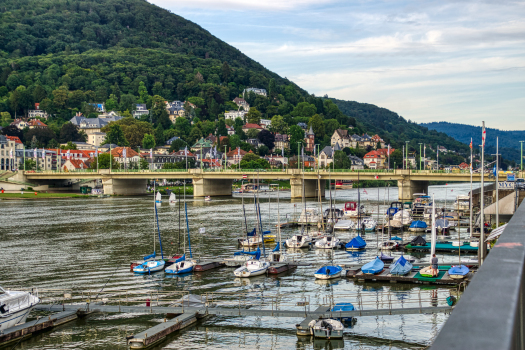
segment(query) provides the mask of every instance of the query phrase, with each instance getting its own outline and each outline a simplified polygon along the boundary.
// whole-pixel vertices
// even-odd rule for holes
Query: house
[[[271,155],[263,157],[270,163],[270,165],[273,167],[281,168],[282,167],[288,163],[288,158],[280,155]]]
[[[247,139],[246,142],[255,148],[257,148],[262,146],[265,144],[261,143],[258,139],[251,138],[253,139]]]
[[[229,136],[234,135],[235,133],[235,129],[231,126],[226,126],[227,132]]]
[[[446,153],[449,151],[443,146],[438,146],[437,148],[437,152],[442,153]]]
[[[111,111],[107,113],[105,112],[98,115],[99,118],[105,118],[103,119],[118,117],[122,117],[119,113],[114,111]]]
[[[227,112],[226,111],[224,115],[225,119],[229,119],[234,120],[237,118],[240,118],[244,120],[247,113],[246,111],[241,110],[233,111],[235,110],[231,110]]]
[[[348,135],[348,130],[338,129],[336,129],[333,134],[331,138],[331,145],[332,147],[336,145],[337,144],[339,145],[341,149],[347,148],[355,148],[353,147],[352,146],[352,141],[350,135]]]
[[[47,128],[49,127],[44,123],[41,121],[37,119],[32,119],[27,122],[29,129],[33,129],[38,128],[40,129]]]
[[[16,157],[16,149],[23,149],[23,145],[19,138],[17,137],[0,135],[0,171],[5,170],[9,170],[14,171],[19,163]]]
[[[350,155],[348,157],[351,163],[351,170],[360,170],[364,169],[364,160],[356,156]]]
[[[115,147],[117,148],[111,150],[110,153],[113,157],[116,162],[123,164],[129,164],[132,162],[137,162],[141,159],[139,155],[136,151],[129,147]]]
[[[329,146],[325,146],[319,153],[318,158],[318,163],[320,168],[327,167],[333,162],[334,149],[333,148]]]
[[[86,118],[81,115],[76,115],[69,121],[78,127],[88,135],[95,133],[101,132],[102,128],[107,125],[111,122],[117,121],[122,119],[124,117],[118,116],[112,116],[93,118]]]
[[[107,143],[105,144],[100,146],[99,149],[100,151],[105,152],[110,151],[108,150],[116,148],[119,146],[115,144],[107,144]]]
[[[25,120],[17,118],[9,125],[15,125],[18,129],[22,130],[27,127],[29,126],[27,122]]]
[[[372,169],[381,169],[386,168],[389,155],[396,150],[390,147],[390,152],[389,154],[389,149],[380,149],[369,152],[364,156],[363,160],[365,165]]]
[[[199,139],[201,140],[196,141],[196,142],[192,147],[191,145],[191,150],[194,152],[200,151],[201,148],[209,148],[212,146],[212,142],[203,138]]]
[[[184,158],[184,161],[187,157],[188,159],[192,158],[195,159],[196,157],[197,156],[193,153],[189,151],[185,150],[178,150],[180,151],[172,152],[171,155],[173,155],[178,156]]]
[[[100,113],[104,113],[106,111],[105,108],[105,103],[89,103],[89,105],[92,105],[95,109],[96,111]]]
[[[371,137],[371,140],[373,144],[374,149],[375,148],[377,148],[377,144],[379,143],[380,147],[378,148],[385,148],[385,143],[384,141],[379,135],[375,134],[375,135]]]
[[[171,145],[172,143],[178,139],[180,138],[177,136],[173,136],[173,137],[166,141],[166,145],[172,146]]]
[[[101,145],[104,141],[106,136],[106,133],[102,132],[94,132],[92,133],[87,135],[87,143],[93,146],[97,147]]]
[[[268,129],[271,124],[271,120],[265,119],[261,119],[260,122],[260,126],[264,128],[264,129]]]
[[[250,153],[243,150],[238,147],[237,148],[233,150],[229,149],[230,150],[226,153],[226,157],[228,165],[236,164],[240,163],[240,162],[245,154]]]
[[[70,142],[76,146],[76,150],[91,150],[93,149],[93,145],[86,142],[76,141],[72,141]],[[63,146],[67,146],[67,143],[63,143],[59,145],[62,147]]]
[[[132,116],[137,119],[144,115],[149,115],[149,111],[146,106],[146,104],[136,104],[136,106],[135,110],[132,111]]]
[[[315,145],[315,136],[311,125],[310,128],[308,132],[306,133],[305,134],[305,151],[309,152],[313,152]]]
[[[217,159],[209,159],[203,158],[205,159],[199,160],[199,164],[198,162],[197,167],[201,167],[201,164],[202,166],[202,168],[219,168],[223,166],[223,160],[219,158]]]
[[[297,126],[301,127],[304,131],[306,131],[308,126],[307,125],[306,123],[300,122],[296,124],[298,125]]]
[[[464,162],[463,162],[459,164],[458,167],[461,170],[469,169],[470,167],[470,165]]]
[[[305,157],[301,156],[299,157],[300,163],[298,167],[298,168],[302,168],[304,162],[304,167],[307,168],[314,167],[316,163],[316,161],[314,157],[306,155],[303,156]],[[297,163],[298,159],[298,157],[296,156],[292,156],[294,157],[289,158],[289,162],[292,166],[293,163]]]
[[[252,123],[246,123],[242,128],[242,129],[245,133],[249,131],[248,130],[252,129],[256,129],[257,131],[261,131],[263,129],[260,125]]]
[[[205,139],[205,140],[209,141],[213,144],[215,144],[217,140],[217,137],[210,133]]]
[[[286,134],[275,134],[274,137],[275,137],[274,144],[274,150],[276,149],[280,149],[280,150],[284,149],[288,149],[290,148],[289,141],[289,136]]]
[[[265,96],[265,97],[267,96],[267,92],[266,89],[259,88],[255,88],[251,87],[243,90],[243,99],[247,93],[252,92],[256,94],[256,95]]]
[[[78,159],[68,159],[70,160],[66,160],[66,161],[62,167],[62,170],[67,172],[68,171],[73,171],[83,169],[87,169],[89,168],[86,163],[82,160]]]
[[[242,107],[244,111],[248,112],[250,108],[250,106],[244,99],[237,97],[232,101],[238,106],[239,110]]]
[[[183,156],[178,155],[174,152],[171,154],[153,154],[153,158],[151,157],[149,152],[141,153],[141,158],[145,159],[149,164],[149,169],[154,170],[163,169],[165,164],[171,164],[186,160]]]
[[[31,110],[28,111],[28,117],[31,118],[35,118],[37,117],[42,118],[47,120],[48,118],[48,114],[44,111],[39,109],[40,103],[35,103],[35,109]]]

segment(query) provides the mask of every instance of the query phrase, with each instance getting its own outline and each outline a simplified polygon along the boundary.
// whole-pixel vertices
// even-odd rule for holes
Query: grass
[[[178,195],[180,190],[180,194],[184,194],[184,186],[160,186],[155,189],[164,195],[167,194],[166,189],[169,189],[177,195]],[[193,186],[193,184],[186,185],[186,194],[191,195],[193,195]]]
[[[23,196],[20,192],[16,193],[0,193],[0,199],[19,199],[17,198],[24,199],[28,199],[49,198],[89,198],[89,195],[85,195],[73,193],[47,193],[37,192],[36,196],[34,191],[29,192],[25,190]]]

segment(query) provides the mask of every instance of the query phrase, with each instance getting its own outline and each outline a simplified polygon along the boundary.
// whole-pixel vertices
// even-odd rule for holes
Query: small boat
[[[382,271],[384,267],[384,262],[378,257],[377,256],[374,260],[364,265],[363,265],[361,269],[364,274],[376,274]]]
[[[320,221],[321,219],[317,209],[315,208],[307,208],[302,210],[301,214],[298,220],[298,224],[303,225],[317,225]]]
[[[377,225],[377,221],[371,218],[365,218],[363,221],[363,222],[365,226],[365,231],[368,232],[374,232]]]
[[[428,226],[427,225],[424,221],[418,220],[412,222],[408,230],[412,232],[424,232],[426,231]]]
[[[205,196],[204,201],[209,202],[211,201],[211,197],[209,196]]]
[[[349,202],[346,202],[344,208],[344,217],[347,218],[356,218],[365,214],[362,210],[363,206],[362,207],[358,207],[358,203],[353,201]]]
[[[390,238],[390,240],[395,241],[400,241],[404,240],[402,238],[397,236],[394,236]]]
[[[183,274],[192,272],[196,264],[196,261],[190,260],[185,260],[185,255],[183,255],[183,257],[177,260],[181,260],[179,261],[169,267],[165,268],[165,272],[169,274]]]
[[[412,269],[412,264],[406,260],[402,255],[401,257],[394,262],[390,267],[390,274],[393,275],[398,275],[400,276],[408,274]]]
[[[479,247],[479,241],[471,241],[470,244],[471,247]]]
[[[394,259],[394,257],[386,255],[381,252],[379,256],[379,259],[384,262],[392,262]]]
[[[451,242],[452,246],[457,247],[464,245],[464,242],[454,241]]]
[[[323,218],[326,223],[335,223],[339,221],[343,216],[343,211],[337,208],[330,208],[326,209],[323,215]]]
[[[283,254],[279,252],[280,248],[280,242],[278,242],[277,245],[268,256],[265,260],[272,263],[285,262],[287,261],[286,256]]]
[[[319,249],[334,249],[338,248],[340,244],[340,240],[336,237],[330,236],[326,236],[315,242],[315,247]]]
[[[438,232],[444,234],[448,234],[450,226],[448,219],[437,219],[435,225]]]
[[[14,291],[3,289],[5,288],[0,287],[0,334],[2,334],[5,329],[10,328],[18,324],[25,323],[28,315],[35,306],[40,303],[40,299],[36,296],[28,292],[22,291]]]
[[[469,272],[469,268],[464,265],[461,265],[457,266],[452,266],[448,271],[449,276],[454,279],[461,279],[465,277]]]
[[[342,267],[340,266],[324,266],[317,270],[314,275],[316,279],[321,279],[325,280],[330,279],[341,277]]]
[[[354,311],[355,309],[352,303],[338,303],[329,311],[333,312],[337,312]],[[339,321],[344,323],[348,323],[352,322],[353,318],[352,316],[347,316],[349,317],[342,317],[338,319]]]
[[[361,236],[356,236],[348,243],[345,245],[346,250],[350,250],[352,251],[364,249],[366,247],[366,243],[362,238]]]
[[[235,252],[233,258],[227,258],[222,261],[225,265],[230,267],[241,266],[249,260],[252,260],[255,256],[257,260],[258,259],[259,259],[261,252],[260,248],[256,249],[258,250],[252,252],[248,252],[243,250],[241,251]]]
[[[163,260],[148,260],[137,266],[133,268],[133,273],[146,274],[161,271],[165,268],[165,261]]]
[[[389,241],[383,242],[380,247],[380,249],[385,250],[393,250],[398,248],[399,246],[399,245],[398,241],[391,240]]]
[[[432,267],[430,266],[423,268],[419,272],[422,277],[436,277],[432,275]]]
[[[246,247],[251,247],[261,245],[263,240],[261,236],[257,234],[256,229],[253,229],[252,232],[248,233],[248,238],[244,239],[239,239],[238,241],[241,246]],[[275,241],[275,235],[267,235],[272,232],[270,231],[264,231],[263,234],[265,243],[270,243]]]
[[[333,319],[320,319],[318,320],[313,320],[309,323],[309,327],[313,332],[314,338],[332,339],[336,339],[343,338],[343,334],[344,326],[340,321]]]
[[[409,244],[412,246],[425,246],[427,243],[425,239],[421,236],[417,236],[411,240]]]
[[[400,221],[402,225],[410,225],[412,221],[411,215],[410,211],[402,209],[403,210],[399,210],[393,217],[393,220],[398,220]]]
[[[160,192],[157,192],[156,196],[155,203],[161,203],[162,201],[162,197]]]
[[[270,262],[266,261],[254,260],[249,260],[242,266],[234,271],[234,274],[236,277],[245,278],[262,275],[265,274],[270,266]]]
[[[348,230],[355,229],[356,227],[356,225],[354,221],[350,220],[339,220],[334,226],[334,230]]]
[[[285,241],[286,246],[289,248],[305,248],[309,247],[312,241],[311,237],[307,235],[294,235],[289,239]]]
[[[389,228],[387,227],[391,227],[392,230],[401,230],[403,227],[403,225],[401,221],[399,220],[392,219],[388,221],[386,221],[384,227],[386,231]]]
[[[172,205],[176,203],[176,197],[174,192],[171,192],[169,199],[169,204]]]

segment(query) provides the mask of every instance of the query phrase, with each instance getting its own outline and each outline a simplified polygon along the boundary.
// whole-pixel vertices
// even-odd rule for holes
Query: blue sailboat
[[[178,261],[164,270],[168,274],[174,274],[179,275],[188,273],[192,272],[194,268],[197,263],[195,260],[186,260],[186,256],[185,254],[180,258],[176,260]],[[189,225],[187,213],[187,203],[185,203],[185,212],[187,229],[188,237],[188,243],[190,255],[190,259],[192,259],[192,255],[190,235]]]
[[[393,263],[390,267],[390,271],[391,275],[405,275],[409,273],[412,269],[412,264],[406,260],[402,255],[400,258]]]
[[[418,220],[412,222],[409,228],[409,231],[414,232],[422,232],[426,231],[428,226],[427,225],[424,221]]]
[[[469,272],[469,268],[464,265],[458,265],[456,266],[452,266],[448,271],[449,276],[452,278],[457,279],[461,279],[465,277]]]
[[[342,268],[341,266],[324,266],[318,270],[314,275],[316,279],[323,279],[325,280],[330,279],[337,278],[341,276]]]
[[[366,243],[362,238],[361,236],[356,236],[348,243],[345,245],[346,250],[352,250],[352,251],[364,249],[366,247]]]
[[[376,274],[382,271],[384,267],[384,262],[378,257],[377,256],[374,260],[364,265],[363,265],[361,269],[364,274]]]

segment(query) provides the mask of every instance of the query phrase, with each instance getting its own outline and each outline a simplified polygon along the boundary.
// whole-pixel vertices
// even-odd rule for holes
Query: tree
[[[179,138],[171,143],[169,151],[170,153],[179,151],[187,146],[187,143],[181,139]]]
[[[124,146],[129,146],[129,144],[125,137],[123,132],[122,129],[119,124],[112,122],[113,123],[109,123],[108,128],[105,139],[103,143],[107,143],[116,144],[119,146],[126,147]]]
[[[251,107],[249,111],[246,115],[247,124],[248,123],[259,124],[261,119],[261,112],[258,111],[255,107]]]
[[[2,134],[8,136],[18,137],[23,143],[25,141],[23,131],[18,128],[17,126],[13,125],[9,125],[1,130]]]
[[[24,169],[27,170],[37,170],[36,167],[36,163],[34,159],[32,158],[26,158],[24,164]]]
[[[65,150],[77,150],[77,145],[72,142],[73,141],[68,141],[66,145],[64,145],[60,146],[60,149]]]
[[[264,156],[268,155],[270,153],[270,149],[266,146],[265,145],[258,147],[257,151],[258,153],[261,157]]]
[[[275,136],[269,131],[265,129],[262,129],[257,135],[257,139],[262,143],[271,151],[274,147]]]
[[[313,115],[317,113],[317,110],[316,106],[307,102],[301,102],[297,104],[297,105],[290,114],[294,117],[304,117],[309,118],[313,116]]]
[[[25,133],[24,138],[27,140],[36,140],[36,144],[35,142],[34,146],[32,141],[32,148],[37,147],[44,147],[53,139],[57,138],[55,133],[51,129],[46,127],[47,128],[38,128],[30,129]]]
[[[231,70],[227,62],[224,62],[221,68],[221,73],[223,81],[224,82],[228,82],[229,76],[230,78]]]
[[[236,134],[229,136],[229,140],[231,149],[235,149],[241,145],[241,138]]]
[[[156,145],[154,136],[150,134],[145,134],[142,141],[142,147],[145,149],[150,149],[155,147],[155,145]]]
[[[217,124],[217,136],[227,136],[228,134],[226,127],[226,126],[225,122],[223,118],[220,118]]]
[[[85,136],[85,134],[80,132],[79,128],[75,125],[69,122],[65,122],[62,126],[60,130],[60,135],[59,139],[61,143],[65,143],[69,141],[79,141],[84,142],[86,141]]]
[[[165,163],[162,168],[165,169],[185,169],[185,164],[180,164],[183,162],[176,162],[172,163]]]
[[[284,121],[284,118],[280,115],[276,115],[272,117],[270,127],[270,131],[281,134],[286,134],[288,128],[288,124]]]
[[[150,113],[151,117],[152,123],[159,125],[160,123],[164,129],[168,129],[172,124],[170,118],[169,120],[169,115],[166,109],[166,105],[164,99],[158,95],[154,95],[153,98],[153,107]]]
[[[246,133],[246,134],[249,139],[253,139],[256,138],[259,132],[259,130],[255,129],[249,129]]]
[[[165,141],[164,136],[164,129],[162,125],[163,124],[158,124],[157,128],[155,130],[155,136],[156,144],[159,145],[164,145]]]
[[[138,103],[143,104],[147,102],[149,95],[148,97],[148,92],[146,87],[145,86],[144,82],[140,81],[138,89],[139,99]]]
[[[334,168],[337,169],[350,169],[351,167],[351,162],[346,153],[342,151],[335,151],[334,156]]]
[[[109,169],[110,167],[110,158],[111,160],[111,167],[114,169],[119,167],[118,163],[110,153],[103,153],[98,155],[98,168],[101,169]],[[97,157],[95,157],[94,161],[90,164],[90,168],[92,169],[96,169],[97,167]]]
[[[390,167],[394,169],[394,165],[397,168],[402,168],[403,166],[403,155],[401,150],[397,149],[390,154]]]
[[[288,133],[290,137],[290,149],[294,152],[298,142],[299,142],[304,145],[304,132],[300,127],[296,125],[293,125],[289,128]]]
[[[318,114],[314,114],[310,119],[308,125],[308,127],[312,127],[314,133],[317,138],[323,138],[325,134],[325,126],[323,118]]]
[[[243,156],[243,157],[240,163],[240,167],[244,169],[268,169],[271,167],[270,166],[269,162],[264,159],[253,153],[248,153]]]
[[[68,95],[68,90],[65,86],[61,86],[61,87],[57,89],[52,91],[53,98],[53,102],[55,106],[57,109],[61,109],[65,107],[67,101]]]
[[[0,112],[0,120],[1,124],[5,124],[3,125],[10,124],[13,120],[9,112]]]
[[[191,130],[190,135],[189,133],[188,140],[190,144],[192,144],[194,143],[201,138],[202,138],[202,133],[200,129],[196,126],[194,126]]]
[[[340,126],[339,122],[335,119],[326,119],[324,120],[325,128],[325,134],[331,136],[333,135],[334,131],[340,128]]]

